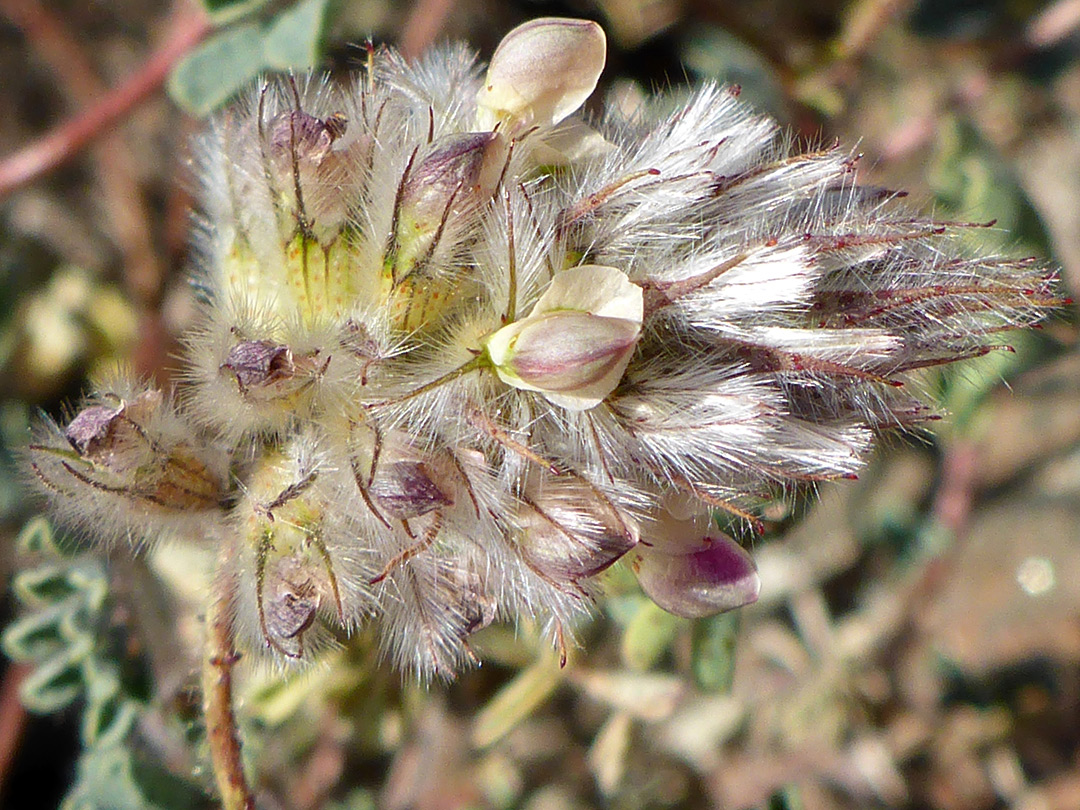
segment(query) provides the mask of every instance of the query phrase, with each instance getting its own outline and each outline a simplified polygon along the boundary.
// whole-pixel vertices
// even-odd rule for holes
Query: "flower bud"
[[[454,501],[435,481],[432,469],[426,463],[413,461],[397,461],[378,465],[369,492],[372,499],[392,518],[402,520],[420,516],[439,508],[452,505]]]
[[[642,545],[638,547],[633,566],[643,591],[659,606],[670,613],[689,618],[703,618],[757,601],[760,583],[755,565],[749,553],[734,540],[716,529],[706,513],[684,520],[677,520],[667,513],[655,526],[654,536],[650,536],[648,546]]]
[[[230,350],[220,369],[233,372],[242,391],[254,386],[262,386],[292,375],[294,367],[291,352],[287,346],[276,344],[269,341],[241,341]]]
[[[315,449],[309,436],[300,436],[285,450],[276,450],[260,458],[252,469],[244,497],[239,506],[238,525],[250,556],[243,566],[254,581],[254,604],[261,640],[267,646],[288,658],[302,658],[305,654],[304,637],[320,614],[343,621],[342,597],[335,569],[335,560],[325,542],[335,523],[327,505],[327,492],[321,485]]]
[[[300,110],[294,110],[277,115],[269,124],[269,153],[272,165],[279,180],[290,180],[294,164],[303,169],[319,166],[328,154],[335,140],[344,132],[346,124],[344,117],[339,114],[332,116],[324,121]]]
[[[264,340],[245,340],[237,343],[231,348],[219,369],[220,373],[228,373],[235,377],[241,395],[250,402],[280,402],[289,398],[307,386],[326,366],[326,362],[320,362],[318,350],[297,357],[288,346]]]
[[[527,318],[510,324],[494,333],[486,340],[485,348],[498,376],[510,386],[541,392],[553,403],[572,410],[584,410],[599,404],[618,384],[630,360],[640,334],[643,311],[642,290],[614,267],[582,266],[558,274]]]
[[[275,187],[290,209],[303,203],[304,227],[315,227],[317,233],[327,236],[337,231],[346,213],[345,199],[339,188],[343,176],[348,173],[346,152],[335,148],[335,143],[346,133],[347,119],[339,112],[323,120],[299,110],[293,110],[276,115],[269,123],[267,137],[267,153],[270,171]],[[303,198],[297,200],[298,189]]]
[[[303,653],[301,642],[303,633],[311,627],[315,620],[320,601],[320,583],[315,570],[298,553],[266,563],[263,578],[263,597],[262,608],[267,638],[292,657],[300,657]]]
[[[526,23],[514,29],[502,40],[492,57],[483,86],[477,95],[478,121],[482,129],[491,129],[502,123],[509,124],[509,134],[513,135],[533,126],[547,126],[557,123],[579,108],[594,90],[606,60],[606,38],[600,26],[590,21],[555,18],[541,18]]]
[[[101,456],[105,450],[111,451],[111,446],[115,438],[118,418],[123,414],[124,405],[114,407],[100,405],[88,407],[80,411],[64,431],[65,436],[77,452],[85,458]]]
[[[622,374],[640,332],[640,324],[629,320],[599,317],[585,312],[564,311],[548,313],[519,322],[499,332],[489,347],[499,375],[507,383],[523,389],[572,396],[575,401],[569,407],[592,407],[614,388]]]
[[[395,242],[395,253],[392,257],[395,280],[400,281],[434,248],[436,237],[448,227],[453,227],[453,221],[490,199],[501,176],[509,147],[506,139],[495,131],[449,135],[436,143],[434,150],[412,168],[401,190],[401,204]]]

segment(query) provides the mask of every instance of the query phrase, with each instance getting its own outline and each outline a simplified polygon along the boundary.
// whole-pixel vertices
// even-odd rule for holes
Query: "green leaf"
[[[95,746],[86,751],[79,762],[75,786],[61,805],[61,810],[152,810],[133,779],[132,754],[126,748],[114,746]]]
[[[229,100],[242,88],[254,79],[265,67],[262,28],[250,22],[224,31],[210,38],[181,62],[169,77],[168,90],[172,98],[184,109],[196,116],[205,116]]]
[[[67,576],[69,582],[82,593],[82,598],[86,605],[87,610],[94,613],[100,612],[105,603],[108,593],[108,582],[103,568],[100,562],[91,558],[85,558],[71,568]]]
[[[714,79],[727,84],[734,84],[740,86],[742,96],[759,109],[763,109],[783,119],[787,111],[783,88],[771,65],[759,52],[729,32],[717,26],[697,25],[681,40],[681,57],[684,64],[699,77]]]
[[[13,587],[17,598],[28,607],[41,607],[46,605],[59,603],[78,592],[78,588],[69,580],[67,566],[43,565],[42,566],[22,572],[15,577]]]
[[[119,744],[126,738],[138,717],[139,709],[135,702],[114,696],[106,700],[89,704],[83,716],[82,735],[85,744],[107,746]]]
[[[133,779],[150,807],[162,810],[196,810],[210,806],[205,795],[194,785],[146,759],[138,750],[133,753],[131,765]]]
[[[541,659],[522,671],[503,687],[499,691],[477,715],[473,724],[472,735],[473,743],[478,747],[485,747],[497,741],[528,716],[554,692],[563,679],[563,673],[553,655],[544,655]]]
[[[668,651],[681,630],[688,624],[687,620],[669,613],[650,601],[642,601],[639,608],[626,627],[621,644],[621,657],[626,666],[632,669],[641,671],[649,669]]]
[[[52,528],[47,519],[40,516],[30,520],[23,528],[18,537],[16,543],[19,553],[26,554],[47,554],[53,556],[63,556],[54,539]]]
[[[267,0],[202,0],[202,4],[214,24],[220,26],[238,19],[266,5]]]
[[[38,713],[49,713],[57,711],[67,706],[79,696],[83,688],[83,663],[92,650],[93,645],[91,639],[82,639],[68,647],[63,654],[51,658],[40,665],[22,682],[20,689],[20,697],[28,710]]]
[[[69,605],[57,605],[19,618],[7,627],[0,638],[0,645],[7,656],[16,661],[36,661],[56,654],[70,643],[70,637],[66,635],[61,625],[71,608]]]
[[[325,27],[329,0],[303,0],[276,16],[265,35],[263,45],[263,57],[266,65],[281,70],[310,68],[316,65],[320,56],[320,46]]]
[[[734,674],[735,654],[734,656],[739,620],[739,611],[732,611],[695,622],[692,640],[692,671],[696,685],[704,691],[715,692],[726,692],[730,690]]]

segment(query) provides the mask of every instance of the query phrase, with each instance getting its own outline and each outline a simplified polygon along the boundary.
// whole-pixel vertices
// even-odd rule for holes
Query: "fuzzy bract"
[[[578,112],[603,67],[604,35],[593,23],[551,19],[533,22],[508,34],[487,72],[460,46],[438,49],[410,64],[390,48],[374,52],[367,70],[345,85],[317,77],[269,80],[215,120],[193,149],[201,183],[197,273],[208,295],[202,322],[186,339],[186,375],[175,399],[124,379],[101,388],[63,430],[43,423],[27,456],[60,517],[105,540],[204,539],[229,550],[222,575],[233,584],[234,629],[246,647],[285,661],[303,660],[362,624],[377,623],[386,654],[408,671],[449,676],[471,660],[468,635],[498,619],[532,619],[560,640],[589,608],[599,573],[625,557],[662,608],[697,617],[752,601],[760,588],[750,555],[711,523],[717,510],[743,516],[769,495],[858,472],[877,432],[916,424],[933,414],[910,381],[915,370],[982,354],[999,345],[1001,331],[1034,323],[1055,303],[1051,274],[1036,262],[966,254],[955,226],[930,222],[898,204],[894,194],[859,184],[853,155],[840,148],[795,152],[772,121],[752,111],[731,89],[708,84],[681,101],[657,100],[631,112],[613,108],[587,124]]]

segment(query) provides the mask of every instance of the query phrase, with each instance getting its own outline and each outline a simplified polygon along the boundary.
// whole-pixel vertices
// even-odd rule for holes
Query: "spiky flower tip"
[[[1051,274],[1036,262],[970,257],[952,227],[923,219],[897,205],[893,194],[858,185],[852,154],[837,148],[794,154],[773,121],[755,114],[731,89],[707,84],[672,113],[670,100],[646,104],[632,114],[610,109],[590,126],[576,114],[597,83],[605,58],[604,33],[592,22],[540,18],[509,33],[484,71],[462,47],[438,49],[410,65],[392,50],[373,51],[364,74],[345,87],[317,78],[272,82],[219,117],[195,150],[203,185],[199,270],[209,298],[202,326],[187,338],[188,373],[176,401],[125,380],[95,396],[64,429],[44,425],[28,459],[64,518],[107,538],[205,537],[229,550],[222,576],[232,583],[233,628],[245,645],[285,660],[310,658],[313,649],[364,622],[377,622],[385,650],[400,666],[425,675],[451,675],[471,658],[467,637],[495,619],[535,618],[557,639],[588,606],[597,574],[627,555],[645,592],[673,614],[703,616],[754,601],[759,585],[751,556],[713,524],[715,509],[741,514],[763,496],[798,484],[852,476],[879,430],[912,425],[931,413],[905,382],[913,370],[982,354],[996,347],[1000,331],[1034,323],[1055,303]]]

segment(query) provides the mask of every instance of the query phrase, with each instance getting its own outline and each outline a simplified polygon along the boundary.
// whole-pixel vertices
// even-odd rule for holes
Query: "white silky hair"
[[[835,147],[800,153],[778,127],[722,86],[708,84],[682,98],[651,99],[629,115],[608,111],[594,123],[609,148],[550,167],[535,162],[552,127],[515,134],[494,190],[455,208],[474,189],[461,182],[422,237],[433,246],[405,270],[397,264],[400,248],[415,236],[404,219],[408,175],[446,139],[474,130],[482,68],[463,46],[431,51],[411,65],[390,49],[373,53],[370,70],[339,86],[320,76],[268,80],[216,119],[192,149],[201,186],[194,268],[208,296],[201,325],[187,336],[180,395],[142,428],[158,448],[185,442],[221,480],[220,507],[203,517],[165,509],[117,486],[97,487],[69,475],[57,460],[72,452],[61,428],[43,422],[28,460],[61,521],[110,542],[199,533],[200,520],[236,551],[221,576],[232,577],[236,632],[246,646],[277,660],[256,595],[266,560],[260,557],[273,508],[313,518],[298,537],[316,545],[329,573],[311,573],[324,586],[332,577],[340,610],[322,593],[316,628],[302,645],[304,659],[370,621],[377,623],[385,657],[421,677],[449,677],[473,660],[467,636],[496,618],[534,620],[562,644],[599,590],[592,578],[557,579],[525,554],[537,509],[555,529],[541,539],[564,546],[578,569],[602,568],[605,515],[614,514],[643,541],[673,493],[740,513],[768,493],[858,473],[877,430],[907,427],[931,415],[908,371],[988,351],[1002,328],[1032,324],[1053,302],[1053,275],[1036,262],[969,257],[953,228],[937,225],[903,208],[891,193],[860,187],[852,153]],[[540,392],[507,386],[484,362],[485,340],[511,320],[524,319],[558,273],[579,264],[615,267],[643,291],[644,319],[623,377],[598,406],[583,410],[562,408]],[[227,369],[230,353],[243,341],[287,348],[294,365],[252,370],[249,388]],[[408,471],[399,491],[404,517],[390,517],[371,488],[395,462]],[[101,386],[102,395],[131,399],[143,389],[124,379]]]

